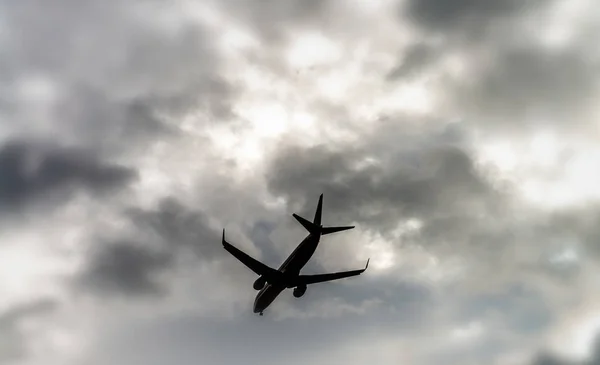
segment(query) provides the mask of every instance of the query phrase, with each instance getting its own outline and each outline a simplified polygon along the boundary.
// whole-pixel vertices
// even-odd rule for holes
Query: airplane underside
[[[225,239],[225,230],[223,229],[222,243],[224,248],[247,267],[260,277],[253,283],[253,288],[259,291],[255,299],[253,312],[262,316],[264,311],[277,297],[280,293],[289,288],[294,288],[293,295],[297,298],[303,297],[308,285],[341,279],[362,274],[368,267],[369,259],[363,269],[312,275],[302,275],[298,273],[312,256],[318,246],[321,236],[354,228],[354,226],[324,227],[321,223],[323,193],[321,193],[314,218],[312,222],[294,213],[293,217],[310,233],[286,260],[279,269],[275,269],[255,259],[229,243]]]

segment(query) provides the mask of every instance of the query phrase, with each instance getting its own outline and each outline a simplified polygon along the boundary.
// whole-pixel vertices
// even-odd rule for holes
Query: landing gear
[[[260,311],[259,316],[263,316],[263,312],[261,312]]]

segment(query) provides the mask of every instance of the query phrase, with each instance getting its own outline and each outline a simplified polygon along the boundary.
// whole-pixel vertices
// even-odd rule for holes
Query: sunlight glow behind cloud
[[[287,59],[291,66],[295,68],[303,68],[331,64],[337,62],[341,56],[341,52],[336,44],[321,34],[310,32],[312,33],[301,34],[297,35],[293,41],[288,53]]]

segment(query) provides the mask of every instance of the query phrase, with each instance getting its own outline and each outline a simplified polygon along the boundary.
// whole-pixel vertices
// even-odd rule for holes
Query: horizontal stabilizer
[[[334,233],[351,229],[355,228],[355,226],[339,226],[337,227],[325,227],[321,228],[321,234],[324,235]]]
[[[253,258],[247,254],[232,245],[225,240],[225,230],[223,229],[222,243],[224,248],[241,262],[258,275],[263,276],[270,282],[269,278],[275,278],[279,273],[278,271],[272,268]]]
[[[300,216],[295,213],[292,213],[293,217],[308,231],[313,234],[318,234],[320,227]]]
[[[357,270],[338,272],[324,274],[310,275],[299,275],[295,284],[298,285],[306,285],[325,282],[345,278],[362,274],[368,268],[369,260],[368,258],[365,268]]]

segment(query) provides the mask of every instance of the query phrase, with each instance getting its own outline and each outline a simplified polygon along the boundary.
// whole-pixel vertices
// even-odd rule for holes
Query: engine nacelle
[[[254,282],[253,287],[255,290],[259,290],[263,289],[266,283],[266,279],[262,278],[264,277],[260,277]]]
[[[302,297],[305,293],[307,289],[306,285],[301,285],[303,286],[296,286],[298,287],[294,288],[293,293],[294,297],[298,298]]]

